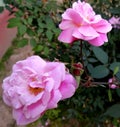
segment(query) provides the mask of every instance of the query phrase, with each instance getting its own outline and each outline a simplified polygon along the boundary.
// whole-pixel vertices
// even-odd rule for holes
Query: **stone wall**
[[[7,28],[8,22],[9,19],[13,17],[13,15],[8,15],[11,13],[7,10],[4,10],[0,15],[0,60],[4,54],[10,46],[12,41],[15,37],[17,32],[17,28]]]

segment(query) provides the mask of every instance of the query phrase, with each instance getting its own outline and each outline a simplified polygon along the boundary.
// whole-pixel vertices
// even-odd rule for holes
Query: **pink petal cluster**
[[[117,18],[113,16],[113,17],[109,19],[109,21],[112,25],[114,29],[115,28],[120,29],[120,17],[117,17]]]
[[[89,3],[84,2],[80,2],[82,1],[78,0],[78,2],[74,2],[72,6],[72,8],[68,8],[62,15],[62,21],[59,25],[59,26],[62,31],[58,38],[58,40],[63,42],[66,43],[71,43],[75,41],[75,40],[79,40],[79,39],[87,41],[92,45],[95,46],[100,46],[104,44],[104,42],[106,42],[108,41],[107,36],[107,32],[109,32],[112,28],[111,24],[106,20],[101,17],[100,15],[96,15]]]
[[[109,86],[109,88],[114,89],[118,88],[119,87],[115,84],[115,80],[117,79],[113,78],[111,78],[108,80]]]
[[[41,116],[42,116],[45,111],[49,109],[56,108],[59,101],[70,97],[74,94],[77,87],[76,81],[73,77],[72,75],[67,72],[66,72],[64,64],[59,62],[47,62],[38,56],[31,56],[24,60],[17,62],[13,67],[12,74],[8,77],[4,79],[2,87],[3,87],[3,99],[5,103],[13,108],[13,115],[14,119],[16,119],[18,125],[25,125],[32,122],[36,120]]]

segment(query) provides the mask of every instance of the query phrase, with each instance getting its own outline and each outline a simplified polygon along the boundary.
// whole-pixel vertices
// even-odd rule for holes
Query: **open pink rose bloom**
[[[62,15],[62,21],[59,26],[62,31],[58,38],[58,40],[63,42],[66,43],[71,43],[75,41],[76,40],[83,40],[88,41],[91,45],[96,46],[100,46],[104,44],[104,42],[106,42],[108,41],[107,36],[107,32],[109,32],[112,28],[111,24],[110,23],[109,24],[107,20],[103,19],[102,18],[100,15],[96,15],[89,3],[84,2],[80,2],[82,1],[78,0],[78,2],[74,2],[72,6],[72,8],[67,9]]]
[[[3,89],[3,99],[5,103],[13,108],[13,115],[14,119],[16,119],[18,125],[25,125],[29,123],[33,122],[43,115],[45,111],[49,109],[56,108],[59,101],[70,97],[74,94],[77,87],[76,81],[72,75],[70,73],[66,72],[65,66],[63,63],[59,62],[47,62],[38,56],[31,56],[24,60],[17,62],[13,67],[12,74],[8,77],[4,79],[2,87]]]

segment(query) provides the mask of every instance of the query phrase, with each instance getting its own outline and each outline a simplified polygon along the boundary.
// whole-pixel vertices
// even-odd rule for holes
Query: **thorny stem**
[[[96,85],[94,84],[98,85],[102,85],[100,84],[107,85],[111,83],[106,82],[96,82],[92,81],[92,84]],[[81,81],[86,82],[88,80],[81,79]]]

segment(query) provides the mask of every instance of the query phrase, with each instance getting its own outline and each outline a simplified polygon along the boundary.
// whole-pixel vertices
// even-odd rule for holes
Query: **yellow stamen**
[[[37,88],[35,88],[29,87],[29,90],[31,94],[37,95],[45,89],[43,88],[35,87]]]

